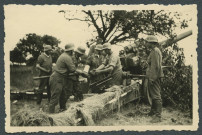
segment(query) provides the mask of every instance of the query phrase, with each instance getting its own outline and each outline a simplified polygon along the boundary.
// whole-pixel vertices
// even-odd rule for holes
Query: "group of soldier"
[[[59,102],[60,112],[66,110],[66,103],[70,96],[73,95],[77,101],[83,100],[83,95],[82,91],[79,87],[79,76],[82,76],[89,79],[87,80],[91,83],[98,81],[104,78],[108,75],[112,76],[112,80],[110,80],[110,85],[123,85],[123,74],[121,62],[119,57],[115,55],[111,48],[111,43],[99,44],[93,46],[94,48],[90,50],[89,54],[84,63],[85,65],[84,70],[79,70],[78,65],[81,61],[82,56],[85,55],[86,49],[80,45],[76,50],[74,44],[70,43],[65,45],[64,52],[59,56],[53,69],[52,68],[52,64],[51,51],[52,49],[50,45],[44,45],[44,52],[38,58],[36,67],[40,70],[40,76],[50,76],[49,80],[46,78],[40,80],[39,88],[37,96],[37,104],[41,104],[43,94],[43,90],[47,87],[47,92],[49,104],[49,113],[55,113],[55,107]],[[153,116],[152,122],[160,122],[161,118],[162,104],[160,90],[161,89],[160,82],[162,76],[163,78],[162,65],[162,56],[161,52],[157,46],[158,42],[157,38],[154,36],[148,36],[146,39],[148,47],[152,50],[149,55],[147,60],[148,66],[146,73],[146,77],[148,84],[149,91],[152,99],[152,104],[150,113],[148,115]]]

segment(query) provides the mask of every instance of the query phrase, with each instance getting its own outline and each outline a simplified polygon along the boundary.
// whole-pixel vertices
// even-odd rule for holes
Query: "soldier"
[[[107,54],[107,55],[101,66],[97,68],[95,72],[96,74],[107,73],[112,75],[111,85],[122,85],[123,81],[122,79],[122,75],[123,73],[121,64],[120,59],[120,58],[113,53],[111,49],[111,44],[109,43],[105,43],[103,46],[104,53]]]
[[[43,53],[39,56],[37,61],[36,68],[38,68],[40,71],[40,75],[38,76],[50,76],[52,71],[52,58],[50,54],[52,50],[52,47],[49,45],[45,45],[44,48],[44,53]],[[38,88],[37,95],[37,104],[40,105],[42,100],[43,95],[43,91],[46,87],[47,91],[48,99],[49,102],[50,100],[51,93],[50,95],[49,79],[47,78],[43,78],[45,79],[40,79],[39,90]]]
[[[90,49],[88,55],[88,57],[92,55],[95,51],[95,49],[97,45],[101,45],[102,41],[102,39],[100,38],[97,39],[97,44],[95,45],[91,45],[89,49]],[[89,46],[89,44],[86,45]]]
[[[72,57],[74,48],[74,44],[67,44],[65,47],[64,53],[60,55],[56,63],[56,66],[52,75],[51,75],[49,83],[50,83],[51,95],[51,97],[49,105],[49,113],[54,113],[55,111],[55,107],[58,103],[59,102],[60,107],[60,111],[62,111],[66,110],[66,102],[68,98],[72,95],[72,89],[71,91],[72,85],[72,81],[68,78],[70,74],[75,72],[76,70],[75,65],[73,62]]]
[[[102,51],[103,45],[99,44],[95,46],[94,53],[93,53],[89,56],[87,61],[87,65],[90,66],[89,69],[90,79],[89,81],[91,84],[100,80],[104,78],[105,76],[104,74],[96,75],[95,73],[95,69],[96,69],[101,65],[104,58],[102,54]],[[100,89],[90,89],[90,91],[88,92],[99,93],[100,91]]]
[[[99,76],[97,76],[94,74],[94,70],[99,67],[102,63],[103,59],[102,53],[103,45],[99,44],[100,45],[96,45],[94,52],[91,56],[88,57],[87,63],[90,67],[90,74],[92,75],[91,79],[91,83],[94,82],[98,81],[99,80]]]
[[[79,101],[83,100],[83,94],[80,88],[79,87],[79,74],[76,74],[74,75],[70,77],[68,77],[72,80],[73,86],[73,93],[75,101]],[[73,56],[73,61],[75,65],[75,66],[77,69],[80,62],[81,64],[81,58],[85,53],[86,49],[83,47],[81,46],[77,48]],[[82,72],[81,74],[83,75]]]
[[[151,96],[152,100],[152,103],[151,110],[148,115],[150,116],[154,116],[151,122],[153,123],[160,122],[161,120],[162,104],[161,93],[160,95],[161,89],[161,77],[163,77],[162,64],[162,54],[158,47],[158,41],[156,37],[151,35],[147,37],[146,40],[149,48],[151,48],[151,51],[149,55],[147,60],[148,66],[146,72],[146,76],[148,79],[148,86],[149,92]]]

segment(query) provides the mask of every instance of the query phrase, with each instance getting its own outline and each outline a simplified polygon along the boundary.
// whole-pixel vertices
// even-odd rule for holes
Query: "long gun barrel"
[[[192,30],[191,30],[184,32],[176,36],[177,37],[167,39],[163,41],[159,42],[159,44],[163,46],[166,45],[172,45],[172,44],[177,42],[191,35],[192,35]],[[124,49],[127,53],[128,52],[134,48],[135,46],[136,48],[139,43],[139,41],[135,41],[135,43],[125,46]]]
[[[191,35],[192,35],[192,30],[189,30],[189,31],[182,33],[178,35],[172,39],[167,39],[158,43],[161,45],[166,45],[166,44],[170,45],[179,41]]]

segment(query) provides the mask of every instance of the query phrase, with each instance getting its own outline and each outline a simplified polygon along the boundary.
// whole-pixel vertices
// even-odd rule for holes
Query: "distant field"
[[[38,87],[39,83],[39,80],[33,80],[33,77],[35,77],[39,76],[39,72],[35,67],[20,65],[21,66],[16,65],[12,66],[10,66],[10,86],[11,90],[16,90],[20,91],[27,90],[33,90],[33,89]],[[86,83],[81,83],[80,86],[83,92],[84,93],[88,93],[88,84]]]
[[[37,87],[39,82],[38,81],[34,81],[33,78],[34,76],[38,76],[39,73],[38,72],[34,67],[29,66],[15,65],[11,65],[10,68],[10,82],[11,90],[23,90],[32,89],[36,87]]]

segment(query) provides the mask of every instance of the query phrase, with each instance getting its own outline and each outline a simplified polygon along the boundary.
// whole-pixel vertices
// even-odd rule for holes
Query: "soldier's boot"
[[[83,94],[84,93],[80,92],[78,94],[79,101],[82,101],[83,99]]]
[[[37,96],[37,105],[40,105],[42,100],[43,94],[44,93],[38,93]]]
[[[55,106],[51,105],[49,105],[49,113],[55,113]]]
[[[50,103],[51,95],[50,89],[47,89],[48,102],[49,103]]]
[[[156,123],[161,122],[161,116],[162,108],[162,104],[161,100],[155,100],[154,103],[155,101],[156,108],[156,112],[154,116],[151,121],[151,123]]]
[[[150,116],[153,116],[155,113],[155,104],[153,100],[152,99],[152,104],[150,112],[146,115]]]
[[[63,112],[63,111],[67,110],[66,105],[67,100],[69,99],[70,95],[66,96],[68,97],[63,96],[60,98],[59,103],[60,108],[59,112]]]

